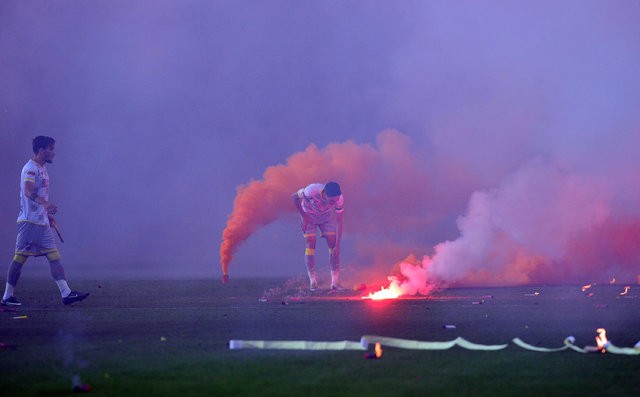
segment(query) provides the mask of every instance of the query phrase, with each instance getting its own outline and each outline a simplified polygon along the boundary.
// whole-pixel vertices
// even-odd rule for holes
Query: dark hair
[[[53,138],[45,136],[38,136],[33,139],[32,144],[34,154],[38,153],[40,149],[46,149],[51,146],[55,144],[55,140]]]
[[[339,184],[335,182],[329,182],[325,185],[324,190],[325,192],[328,197],[333,197],[341,195],[341,189]]]

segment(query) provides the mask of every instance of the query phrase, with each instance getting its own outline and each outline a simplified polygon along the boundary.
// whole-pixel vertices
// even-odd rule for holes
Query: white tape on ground
[[[229,345],[230,349],[274,349],[297,350],[367,350],[360,343],[352,341],[313,341],[291,340],[276,341],[254,340],[230,340]]]
[[[619,354],[632,355],[640,355],[640,347],[629,348],[625,347],[618,347],[610,343],[606,346],[606,351],[609,353]]]
[[[389,347],[418,350],[445,350],[455,346],[456,342],[455,340],[442,342],[429,342],[410,340],[388,337],[369,335],[361,336],[361,345],[366,346],[369,344],[373,344],[377,342],[384,346]]]
[[[566,344],[565,346],[558,348],[547,348],[534,346],[526,343],[519,338],[515,337],[512,341],[513,343],[522,348],[528,350],[539,352],[556,352],[565,350],[569,348]]]
[[[361,336],[360,342],[350,341],[320,341],[286,340],[275,341],[259,340],[230,340],[229,349],[265,349],[298,350],[367,350],[370,344],[379,343],[386,347],[414,350],[445,350],[458,346],[469,350],[494,351],[506,348],[509,344],[487,345],[472,343],[463,338],[459,337],[451,341],[419,341],[372,335]],[[579,347],[575,345],[575,338],[571,336],[564,339],[564,347],[554,348],[539,347],[531,345],[518,338],[511,340],[515,345],[530,351],[541,352],[559,352],[569,349],[581,353],[600,352],[595,346]],[[606,352],[615,354],[640,355],[640,342],[633,348],[618,347],[609,342],[606,346]]]
[[[468,341],[463,338],[459,337],[451,341],[439,342],[420,341],[386,337],[371,335],[366,335],[361,338],[361,343],[363,346],[370,343],[374,343],[378,342],[382,345],[388,347],[393,347],[405,349],[424,350],[444,350],[449,349],[457,345],[466,349],[473,350],[491,351],[504,349],[508,346],[507,344],[499,345],[486,345],[476,344]]]

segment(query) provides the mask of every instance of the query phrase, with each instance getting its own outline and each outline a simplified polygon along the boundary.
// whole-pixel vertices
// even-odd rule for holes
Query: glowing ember
[[[381,344],[378,342],[376,342],[375,347],[375,354],[376,358],[380,358],[382,355],[383,349],[381,348]]]
[[[392,299],[396,299],[402,295],[402,291],[395,283],[391,283],[388,288],[381,287],[379,291],[371,293],[367,296],[363,296],[362,299],[381,300]]]
[[[630,286],[625,286],[624,289],[625,290],[618,295],[627,295],[630,289]]]
[[[610,281],[609,283],[611,284],[615,284],[616,280],[616,279],[614,276]]]
[[[588,289],[592,287],[592,284],[588,284],[583,286],[582,287],[582,292],[584,292]]]
[[[599,328],[595,331],[599,334],[595,337],[597,345],[598,350],[604,353],[606,352],[606,348],[608,344],[608,341],[606,335],[606,330],[603,328]]]

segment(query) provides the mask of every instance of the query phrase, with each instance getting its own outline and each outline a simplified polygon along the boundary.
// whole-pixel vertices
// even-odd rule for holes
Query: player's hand
[[[304,233],[306,229],[306,225],[310,223],[311,223],[311,218],[305,215],[301,215],[301,228],[303,232]]]
[[[56,214],[58,209],[57,206],[51,203],[46,203],[45,205],[45,209],[48,215],[52,215]]]
[[[340,252],[340,248],[339,244],[336,244],[336,245],[333,249],[331,253],[331,256],[334,258],[339,258]]]

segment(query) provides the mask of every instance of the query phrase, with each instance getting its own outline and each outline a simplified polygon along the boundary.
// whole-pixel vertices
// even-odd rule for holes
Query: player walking
[[[18,231],[15,254],[8,270],[5,292],[0,303],[4,306],[18,306],[22,304],[14,297],[14,291],[21,273],[22,267],[29,256],[46,256],[49,262],[51,274],[55,281],[60,291],[64,305],[69,305],[84,299],[90,294],[77,292],[70,289],[66,280],[64,269],[60,262],[60,255],[55,243],[51,228],[55,223],[53,216],[57,211],[57,207],[49,201],[49,177],[44,163],[51,163],[55,155],[55,139],[39,135],[32,142],[34,157],[28,161],[22,169],[20,186],[21,208],[18,218]]]
[[[305,239],[305,262],[310,282],[310,290],[315,291],[318,287],[315,269],[316,230],[319,228],[321,232],[321,237],[325,238],[329,249],[331,272],[331,290],[343,290],[339,283],[339,258],[343,221],[344,200],[339,183],[329,181],[326,185],[314,183],[302,188],[292,195],[294,203],[301,215],[301,223],[303,235]]]

